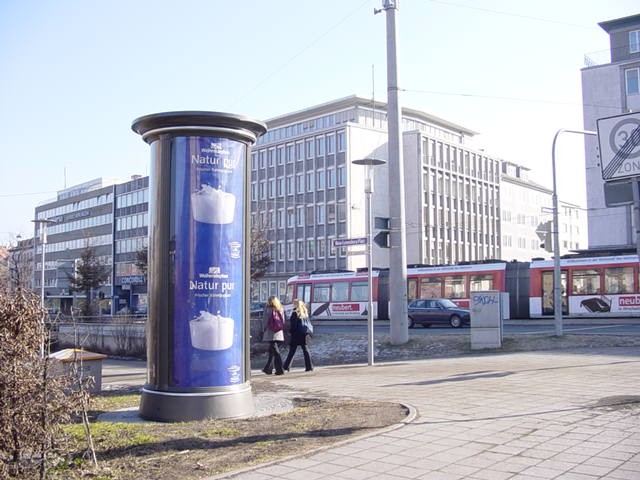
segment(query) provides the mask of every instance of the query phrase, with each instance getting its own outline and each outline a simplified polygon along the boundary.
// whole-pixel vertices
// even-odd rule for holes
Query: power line
[[[16,193],[4,194],[0,194],[0,198],[6,198],[24,196],[48,195],[56,193],[58,191],[52,191],[33,192],[25,193]]]
[[[490,99],[494,100],[513,101],[531,103],[537,103],[561,105],[578,106],[587,107],[606,108],[621,111],[621,106],[610,105],[592,104],[569,102],[527,98],[485,95],[459,92],[449,92],[429,90],[400,89],[402,91],[408,93],[414,93],[438,95],[449,96],[456,96],[474,98]]]
[[[364,7],[371,0],[366,0],[336,23],[334,24],[296,53],[279,66],[264,77],[242,96],[235,100],[231,105],[236,105],[244,100],[252,93],[303,54],[317,44],[317,43],[342,24],[349,18]]]
[[[560,21],[551,19],[520,14],[496,10],[461,4],[439,0],[428,0],[433,3],[437,3],[450,6],[475,10],[487,13],[507,16],[521,18],[527,20],[570,26],[587,29],[591,29],[593,27],[584,25]]]

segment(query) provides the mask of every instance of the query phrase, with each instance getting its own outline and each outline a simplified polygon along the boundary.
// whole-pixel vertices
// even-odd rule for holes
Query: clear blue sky
[[[0,0],[0,149],[3,158],[0,179],[0,244],[12,241],[18,233],[30,236],[34,206],[54,197],[57,190],[103,176],[125,178],[133,174],[148,174],[149,148],[130,128],[132,120],[144,114],[175,110],[207,110],[238,113],[262,120],[352,94],[386,100],[385,14],[372,14],[383,0],[181,0],[112,0],[105,2],[86,0]],[[551,141],[558,128],[582,128],[580,71],[585,53],[603,57],[609,46],[607,35],[596,23],[639,13],[638,0],[507,0],[401,0],[398,14],[399,76],[402,104],[431,113],[479,132],[478,142],[488,153],[530,167],[539,181],[550,187]],[[582,140],[566,137],[559,148],[559,198],[583,203],[584,192]]]

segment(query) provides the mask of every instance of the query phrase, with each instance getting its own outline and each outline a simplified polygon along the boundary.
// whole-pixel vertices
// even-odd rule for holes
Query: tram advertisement
[[[245,208],[244,177],[246,144],[231,139],[207,137],[176,137],[172,146],[172,159],[175,170],[173,182],[174,209],[171,236],[174,243],[173,308],[173,346],[172,359],[173,385],[177,387],[210,387],[234,385],[245,381],[243,371],[243,329],[242,290],[244,282],[243,248],[244,232],[243,212]]]
[[[640,312],[640,295],[600,295],[585,297],[579,296],[571,298],[570,307],[570,312],[577,314],[587,314],[591,315],[620,313],[631,312]]]

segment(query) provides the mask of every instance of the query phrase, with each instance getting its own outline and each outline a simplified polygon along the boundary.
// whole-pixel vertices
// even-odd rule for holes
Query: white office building
[[[503,161],[500,187],[501,203],[500,207],[502,233],[501,244],[502,260],[529,261],[533,258],[552,258],[553,242],[552,219],[553,215],[552,190],[529,180],[528,168],[509,162]],[[561,255],[577,250],[586,249],[587,243],[586,212],[580,206],[559,200],[559,211],[558,215],[560,250]]]
[[[366,169],[371,167],[373,175],[372,215],[379,225],[374,236],[390,216],[387,164],[370,167],[353,164],[354,160],[369,158],[388,160],[386,104],[352,96],[267,120],[268,131],[253,148],[251,163],[252,220],[266,229],[272,246],[272,265],[254,290],[254,296],[262,299],[283,293],[287,277],[318,270],[355,269],[366,266],[365,246],[334,248],[334,240],[366,237],[365,187]],[[500,193],[501,185],[516,185],[521,190],[545,190],[522,179],[502,181],[502,161],[472,146],[476,132],[418,110],[403,107],[402,114],[407,262],[411,264],[441,264],[504,258],[502,240],[511,236],[517,243],[520,238],[501,222],[501,207],[515,195]],[[530,260],[545,253],[540,247],[540,238],[533,244],[536,226],[530,225],[526,237],[526,249],[510,249],[508,259]],[[389,249],[373,244],[373,266],[385,268],[389,266]],[[579,240],[566,238],[567,249],[580,247]],[[529,223],[541,218],[537,212],[528,214]],[[519,207],[509,207],[517,219]]]

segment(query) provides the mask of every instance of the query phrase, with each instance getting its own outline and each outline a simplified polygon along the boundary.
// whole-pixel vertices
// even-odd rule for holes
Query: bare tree
[[[135,265],[142,274],[146,276],[148,269],[148,249],[146,248],[138,251],[136,253]]]
[[[252,282],[264,276],[272,262],[270,244],[268,236],[268,226],[257,221],[252,223],[250,235],[251,235],[250,256],[250,276]]]
[[[0,285],[6,286],[12,290],[19,288],[27,289],[30,287],[33,275],[33,239],[20,241],[14,246],[0,246]]]
[[[74,384],[72,376],[54,373],[49,356],[40,356],[40,345],[47,340],[41,321],[43,311],[38,297],[33,293],[19,288],[12,292],[0,287],[0,478],[47,478],[48,467],[55,461],[64,436],[62,426],[83,402],[81,397],[87,390]]]

